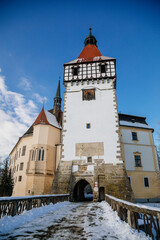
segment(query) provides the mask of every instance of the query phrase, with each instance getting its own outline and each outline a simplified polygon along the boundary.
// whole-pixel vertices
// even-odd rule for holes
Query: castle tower
[[[121,151],[118,116],[116,93],[116,58],[102,56],[97,47],[97,40],[92,34],[90,28],[90,33],[86,38],[84,44],[84,48],[77,59],[64,64],[64,83],[66,90],[64,94],[63,128],[62,133],[62,152],[61,161],[57,175],[57,179],[53,183],[52,192],[55,192],[54,188],[58,188],[65,192],[70,192],[72,200],[82,200],[84,196],[82,196],[86,185],[90,183],[93,193],[93,198],[96,200],[104,198],[104,194],[107,193],[128,200],[131,198],[131,191],[121,155]]]
[[[59,79],[57,90],[56,95],[54,99],[53,114],[55,115],[58,122],[59,123],[61,124],[62,119],[61,116],[62,115],[61,112],[61,102],[62,100],[60,90],[60,76]]]

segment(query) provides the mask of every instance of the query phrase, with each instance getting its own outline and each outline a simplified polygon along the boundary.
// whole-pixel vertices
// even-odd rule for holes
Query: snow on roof
[[[119,124],[120,122],[120,126],[128,126],[140,128],[152,129],[149,125],[142,123],[136,122],[124,121],[120,120]]]
[[[61,129],[61,127],[58,123],[55,116],[49,112],[45,110],[44,109],[46,116],[46,117],[50,125],[54,126]]]
[[[58,124],[56,117],[51,113],[45,110],[44,111],[44,106],[41,111],[33,124],[33,125],[42,124],[49,124],[55,127],[60,128],[62,127]]]
[[[96,61],[107,60],[112,60],[116,58],[114,58],[103,56],[96,56],[98,57],[88,58],[78,58],[63,65],[78,63],[87,62],[94,61],[92,62]]]

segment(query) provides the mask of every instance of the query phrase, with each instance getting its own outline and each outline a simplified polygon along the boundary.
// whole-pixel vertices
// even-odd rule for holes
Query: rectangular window
[[[72,71],[73,76],[77,76],[78,75],[78,71],[79,67],[74,67],[73,66]]]
[[[107,65],[104,64],[100,65],[100,71],[101,73],[105,73],[106,71],[106,66]]]
[[[89,123],[87,123],[86,126],[87,129],[91,128],[91,124]]]
[[[145,187],[149,187],[149,178],[148,177],[144,177],[144,185]]]
[[[137,141],[138,140],[137,133],[138,132],[132,132],[132,139],[133,141]]]
[[[82,94],[83,92],[83,94],[82,98],[84,102],[85,101],[95,100],[95,89],[86,89],[88,90],[83,90]]]
[[[26,146],[23,146],[22,151],[22,156],[24,156],[26,151]]]
[[[135,161],[135,167],[142,167],[141,160],[141,156],[139,155],[134,155]]]
[[[42,160],[41,159],[41,149],[39,150],[38,161]]]
[[[22,180],[22,176],[19,176],[18,181],[21,182]]]
[[[93,163],[92,162],[92,157],[87,157],[87,162]]]
[[[42,162],[44,159],[44,148],[42,151]]]
[[[23,170],[24,163],[22,163],[24,162],[20,163],[20,170]]]

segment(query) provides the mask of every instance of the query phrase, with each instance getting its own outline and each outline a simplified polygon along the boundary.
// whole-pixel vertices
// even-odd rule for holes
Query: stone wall
[[[51,192],[51,193],[58,194],[62,193],[65,194],[69,193],[70,195],[70,200],[74,200],[73,192],[76,185],[80,180],[85,180],[91,185],[93,192],[93,200],[98,202],[99,198],[99,187],[104,188],[104,192],[105,194],[109,194],[118,198],[123,199],[129,201],[134,201],[134,197],[125,169],[123,164],[117,164],[117,165],[101,163],[94,164],[94,171],[93,173],[85,171],[85,168],[81,168],[84,164],[82,160],[78,165],[77,171],[76,172],[72,172],[72,167],[74,163],[72,161],[68,162],[64,161],[61,161],[55,175],[55,179],[53,181]],[[95,187],[96,187],[97,185],[98,191],[97,191]]]

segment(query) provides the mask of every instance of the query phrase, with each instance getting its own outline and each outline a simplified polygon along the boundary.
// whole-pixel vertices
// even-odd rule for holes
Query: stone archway
[[[93,193],[92,188],[89,182],[88,182],[84,179],[82,179],[78,181],[75,185],[73,191],[73,200],[76,201],[92,201],[93,199]]]

